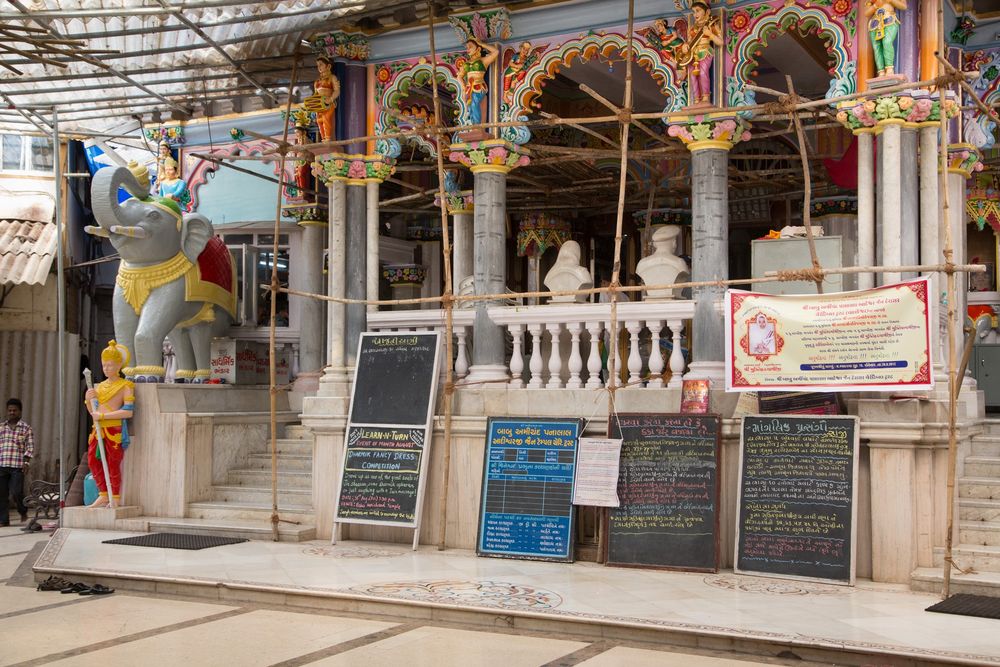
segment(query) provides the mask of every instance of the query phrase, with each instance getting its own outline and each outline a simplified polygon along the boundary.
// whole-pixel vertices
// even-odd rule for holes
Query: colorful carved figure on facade
[[[174,158],[170,157],[163,160],[163,175],[158,184],[158,196],[170,198],[178,204],[182,211],[190,211],[191,200],[191,196],[186,182],[178,176],[178,163]]]
[[[677,62],[681,57],[679,51],[686,43],[687,25],[684,19],[676,19],[673,29],[668,25],[667,20],[662,18],[655,20],[650,28],[645,29],[641,33],[649,44],[667,59]]]
[[[158,150],[156,160],[156,173],[155,182],[158,187],[163,180],[165,176],[164,166],[167,159],[172,159],[172,154],[169,145],[166,141],[161,141],[158,145]]]
[[[877,77],[894,76],[895,56],[895,44],[900,24],[900,20],[896,14],[897,10],[907,10],[907,0],[866,0],[865,7],[865,15],[868,21],[868,30],[872,44]]]
[[[123,369],[125,376],[137,382],[162,382],[165,374],[162,343],[168,335],[175,351],[177,362],[176,382],[206,382],[211,374],[211,340],[225,332],[236,314],[237,285],[233,258],[222,239],[214,235],[213,225],[205,216],[195,213],[183,213],[178,202],[170,197],[150,196],[148,174],[146,167],[132,163],[132,168],[112,167],[99,170],[92,179],[91,192],[93,211],[99,225],[84,227],[87,233],[109,239],[121,258],[112,299],[115,340],[129,351],[136,365]],[[119,189],[133,196],[119,203]]]
[[[468,108],[468,113],[466,118],[462,120],[462,125],[475,125],[483,122],[483,111],[488,90],[486,79],[487,70],[495,61],[499,54],[499,48],[479,41],[476,37],[471,37],[466,41],[467,61],[460,65],[458,74],[463,83],[463,92]]]
[[[312,154],[300,154],[294,162],[294,180],[298,195],[303,201],[310,202],[314,201],[312,174]],[[296,144],[302,146],[310,143],[309,132],[311,121],[310,114],[305,109],[301,109],[293,115],[295,123],[294,127]]]
[[[134,409],[134,384],[121,376],[120,371],[129,361],[129,352],[125,347],[111,340],[101,354],[102,367],[106,379],[87,391],[85,395],[85,405],[94,422],[88,440],[88,464],[99,492],[99,498],[89,506],[93,508],[106,507],[109,503],[109,492],[116,506],[120,497],[121,483],[121,465],[124,453],[129,444],[129,438],[126,420],[132,417]]]
[[[315,113],[321,141],[325,142],[333,140],[334,116],[337,100],[340,94],[340,83],[334,75],[331,60],[324,56],[319,56],[316,61],[318,78],[314,85],[314,93],[303,101],[303,108]]]
[[[514,92],[524,80],[527,74],[527,70],[537,59],[537,54],[532,53],[532,43],[525,41],[520,44],[518,51],[513,55],[506,68],[503,75],[503,104],[512,105]]]
[[[688,82],[688,106],[710,105],[712,101],[711,68],[714,60],[716,48],[723,44],[722,30],[719,19],[712,15],[708,3],[699,0],[690,4],[693,14],[688,36],[685,43],[676,47],[677,61],[682,79],[686,78]]]

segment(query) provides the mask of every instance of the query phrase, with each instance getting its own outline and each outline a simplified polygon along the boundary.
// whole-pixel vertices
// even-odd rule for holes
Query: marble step
[[[959,479],[959,498],[992,499],[1000,500],[1000,479],[994,478],[972,477],[963,477]]]
[[[271,489],[267,487],[258,487],[236,486],[226,485],[228,486],[213,486],[211,500],[225,502],[250,503],[270,507],[272,496]],[[312,494],[311,489],[279,489],[278,494],[279,506],[287,504],[300,506],[312,504]]]
[[[273,540],[273,532],[270,521],[261,521],[230,519],[168,518],[149,518],[149,532],[165,532],[209,535],[256,540]],[[315,539],[316,530],[314,525],[292,525],[279,522],[278,529],[279,542],[300,542]]]
[[[229,519],[263,521],[269,521],[272,512],[270,499],[266,502],[247,502],[201,501],[188,504],[185,514],[190,518],[209,519]],[[311,505],[292,505],[279,502],[279,517],[300,524],[314,524],[315,510]]]
[[[1000,419],[984,419],[982,423],[984,433],[989,434],[1000,436]]]
[[[277,467],[280,472],[311,472],[312,468],[312,455],[307,455],[279,454],[277,457]],[[266,454],[250,454],[247,464],[249,469],[271,471],[272,459],[270,453]]]
[[[979,572],[1000,572],[1000,547],[994,546],[971,545],[962,543],[953,548],[953,559],[956,564],[965,569],[971,568]],[[942,567],[944,560],[944,547],[935,547],[933,554],[935,567]]]
[[[285,439],[311,439],[313,435],[312,431],[300,424],[289,424],[285,426]]]
[[[977,456],[966,456],[964,468],[964,475],[971,477],[985,477],[1000,478],[1000,457],[984,456]]]
[[[964,498],[959,500],[959,519],[962,521],[969,521],[976,522],[983,521],[987,522],[992,521],[1000,521],[1000,500],[982,500],[966,499]]]
[[[230,469],[227,478],[229,486],[265,488],[270,492],[272,473],[270,469],[265,470],[259,469]],[[279,490],[288,489],[312,489],[312,471],[282,471],[278,470],[276,477]]]
[[[313,439],[299,439],[279,438],[276,442],[277,450],[279,454],[287,454],[297,456],[312,456],[313,452]],[[250,455],[265,455],[270,456],[270,440],[268,439],[258,444],[254,449],[250,451]]]
[[[995,597],[1000,597],[1000,572],[980,572],[964,575],[957,572],[952,573],[950,586],[950,595],[964,593]],[[918,568],[911,573],[911,589],[917,591],[940,594],[942,590],[943,578],[943,572],[941,568]]]
[[[1000,547],[1000,522],[988,522],[984,521],[970,522],[963,521],[959,523],[959,542],[964,545],[973,545],[996,546]]]
[[[1000,456],[1000,434],[995,434],[991,435],[978,435],[971,439],[971,454],[974,456],[981,456],[996,457]]]

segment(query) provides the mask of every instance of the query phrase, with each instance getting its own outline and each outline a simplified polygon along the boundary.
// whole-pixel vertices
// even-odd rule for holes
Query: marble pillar
[[[332,297],[344,298],[346,269],[345,265],[346,241],[346,180],[341,178],[335,178],[329,181],[329,216],[327,294]],[[344,352],[345,328],[345,307],[343,303],[329,302],[327,308],[327,326],[328,336],[327,365],[320,383],[320,395],[345,396],[348,391]]]
[[[901,121],[896,122],[890,121],[882,121],[879,126],[882,131],[880,137],[881,153],[878,158],[880,169],[878,181],[880,185],[881,195],[879,203],[881,224],[880,234],[881,250],[881,266],[899,266],[902,261],[902,182],[900,166],[902,155]],[[882,272],[879,284],[884,285],[899,282],[902,274],[895,272]]]
[[[692,195],[691,199],[692,221],[692,245],[691,280],[695,281],[728,280],[728,153],[731,143],[716,141],[701,141],[687,144],[692,154]],[[686,378],[710,379],[719,386],[723,385],[725,350],[724,321],[719,307],[725,292],[725,287],[694,287],[691,294],[695,304],[691,349],[692,359]]]
[[[367,296],[367,197],[365,179],[348,179],[347,184],[347,197],[345,260],[345,298],[364,300]],[[359,336],[367,327],[366,305],[358,303],[346,304],[344,352],[347,366],[355,366]]]
[[[901,160],[899,164],[901,197],[901,216],[900,251],[901,263],[905,265],[914,265],[919,263],[919,196],[918,173],[918,139],[916,127],[903,126],[901,130]],[[902,272],[901,277],[905,280],[917,277],[917,272]]]
[[[296,390],[315,391],[318,387],[318,380],[323,367],[324,345],[324,302],[313,298],[302,298],[300,308],[299,370],[296,380]],[[303,227],[301,239],[301,266],[297,267],[303,275],[302,288],[305,292],[323,294],[325,290],[323,283],[323,242],[324,228],[328,225],[323,221],[303,221],[298,224]]]
[[[920,263],[925,265],[942,263],[944,259],[942,254],[941,237],[941,213],[939,207],[939,175],[938,164],[940,159],[938,138],[940,130],[939,124],[934,123],[921,126],[919,133]],[[932,325],[936,327],[933,341],[934,347],[932,353],[935,382],[946,381],[944,365],[946,361],[944,344],[946,339],[943,323],[946,310],[944,282],[941,274],[932,271],[921,274],[930,276],[929,299],[936,310],[935,319]]]
[[[347,63],[344,69],[344,74],[342,84],[342,93],[339,106],[343,111],[344,124],[342,132],[338,132],[339,138],[346,139],[365,136],[367,132],[367,66],[359,63]],[[362,141],[348,145],[346,149],[346,153],[357,154],[364,153],[366,146]]]
[[[900,24],[896,45],[896,61],[895,72],[904,76],[911,82],[919,81],[920,65],[920,53],[918,41],[919,26],[917,2],[910,2],[908,9],[897,12]],[[868,39],[867,31],[862,28],[859,32],[864,33],[862,38]]]
[[[874,175],[874,143],[873,134],[869,131],[861,131],[857,133],[858,147],[858,266],[870,266],[875,264],[875,198]],[[869,289],[875,286],[873,273],[859,273],[857,277],[857,289]]]
[[[458,294],[461,281],[473,274],[474,242],[473,227],[474,223],[473,216],[473,208],[450,210],[453,217],[453,242],[452,261],[453,294]]]
[[[380,272],[379,259],[379,189],[380,181],[376,179],[366,179],[366,249],[367,253],[366,264],[366,297],[368,301],[377,301],[379,297],[379,276]],[[367,312],[377,312],[379,306],[375,304],[367,304]]]

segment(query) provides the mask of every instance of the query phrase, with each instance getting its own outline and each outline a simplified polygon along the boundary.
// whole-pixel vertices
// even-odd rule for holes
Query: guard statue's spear
[[[115,508],[115,502],[111,485],[111,481],[106,457],[102,430],[96,416],[94,419],[94,427],[97,439],[98,451],[102,466],[108,495],[109,505],[111,508]],[[89,368],[84,368],[83,373],[88,390],[94,389],[92,378],[92,374]],[[96,412],[99,405],[98,398],[91,398],[92,412]]]

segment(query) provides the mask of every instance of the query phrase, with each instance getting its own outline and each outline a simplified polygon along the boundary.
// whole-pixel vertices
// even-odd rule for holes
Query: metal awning
[[[34,284],[45,285],[57,247],[57,231],[54,219],[54,201],[50,195],[17,195],[0,198],[0,285]]]

